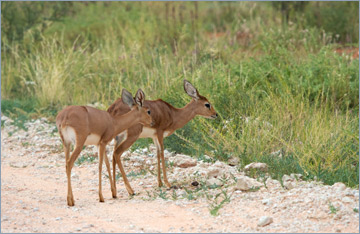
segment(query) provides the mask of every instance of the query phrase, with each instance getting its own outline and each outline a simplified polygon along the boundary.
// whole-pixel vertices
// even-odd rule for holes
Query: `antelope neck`
[[[192,100],[192,101],[182,108],[174,108],[174,113],[175,111],[173,123],[174,121],[173,129],[176,129],[181,128],[196,116],[195,110],[196,108],[196,101]]]
[[[116,135],[133,126],[139,123],[140,119],[140,113],[136,107],[129,112],[125,114],[113,117],[114,128],[115,132]]]

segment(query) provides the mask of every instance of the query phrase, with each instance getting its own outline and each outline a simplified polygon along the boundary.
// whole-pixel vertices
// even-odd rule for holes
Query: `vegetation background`
[[[198,88],[199,92],[210,100],[220,115],[216,121],[197,117],[173,135],[165,139],[166,148],[201,158],[208,154],[214,160],[227,160],[232,157],[240,158],[240,167],[254,161],[268,163],[270,175],[278,180],[283,174],[302,173],[307,180],[316,178],[328,184],[341,181],[352,187],[359,187],[359,67],[358,50],[359,20],[359,2],[1,2],[1,113],[16,119],[15,124],[22,128],[24,120],[45,116],[53,121],[58,111],[68,104],[83,105],[93,104],[104,110],[119,96],[123,87],[133,92],[142,87],[149,99],[162,99],[177,107],[183,107],[190,99],[183,91],[183,79],[188,79]],[[150,140],[143,139],[136,142],[133,148],[150,144]]]

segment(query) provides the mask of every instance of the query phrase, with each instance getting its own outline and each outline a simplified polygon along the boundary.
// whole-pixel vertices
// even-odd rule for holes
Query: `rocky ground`
[[[72,186],[75,199],[75,207],[68,207],[66,202],[67,182],[65,171],[65,159],[60,140],[54,124],[42,119],[25,123],[26,131],[19,129],[20,124],[2,115],[1,144],[1,232],[359,232],[359,191],[347,187],[340,182],[330,186],[315,181],[307,182],[301,180],[301,175],[287,175],[283,177],[283,187],[279,181],[269,178],[256,180],[247,176],[246,172],[240,171],[235,161],[229,165],[219,161],[211,163],[210,158],[204,157],[202,162],[183,155],[176,154],[166,151],[165,156],[167,160],[169,181],[179,188],[169,190],[157,187],[156,170],[156,154],[154,146],[125,153],[122,158],[130,183],[137,194],[129,198],[120,175],[117,184],[118,199],[111,198],[110,186],[105,167],[103,167],[103,185],[104,203],[98,202],[98,169],[96,148],[88,146],[83,150],[72,172]],[[262,164],[247,165],[246,170],[262,170],[266,172],[266,165]],[[109,145],[107,154],[111,160],[112,145]]]

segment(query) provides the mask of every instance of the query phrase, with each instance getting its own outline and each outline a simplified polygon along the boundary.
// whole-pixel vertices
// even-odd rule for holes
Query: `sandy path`
[[[217,216],[210,215],[211,203],[205,195],[222,193],[220,188],[201,193],[193,200],[179,196],[174,200],[171,195],[184,193],[183,189],[166,191],[167,201],[158,196],[149,196],[149,194],[159,194],[156,177],[151,174],[129,177],[130,182],[137,194],[132,199],[128,195],[120,178],[117,182],[118,199],[111,198],[109,181],[103,167],[103,187],[104,203],[98,202],[98,185],[97,158],[92,162],[85,162],[74,167],[72,174],[72,184],[75,201],[75,207],[68,207],[66,203],[67,188],[64,155],[57,135],[51,134],[52,128],[48,131],[41,130],[15,131],[11,136],[7,133],[14,130],[9,126],[2,129],[1,140],[2,145],[1,166],[1,232],[359,232],[359,213],[352,210],[358,208],[359,196],[358,191],[348,188],[337,191],[334,186],[325,186],[317,183],[299,182],[294,189],[288,190],[269,184],[267,189],[263,188],[252,192],[235,191],[231,186],[226,189],[231,197],[229,203],[225,203]],[[261,216],[273,217],[273,223],[262,228],[257,225]],[[132,161],[125,161],[125,171],[139,171]],[[168,171],[173,182],[178,176],[174,169]],[[336,213],[331,213],[329,207],[330,203],[339,209]],[[189,184],[188,189],[191,189],[191,180],[183,182]],[[89,149],[88,153],[94,155],[96,151]],[[139,155],[146,159],[150,156]],[[40,123],[30,123],[35,126]]]

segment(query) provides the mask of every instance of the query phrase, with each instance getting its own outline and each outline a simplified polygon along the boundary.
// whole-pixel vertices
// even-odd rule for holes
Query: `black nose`
[[[215,116],[218,117],[218,114],[216,112]]]

